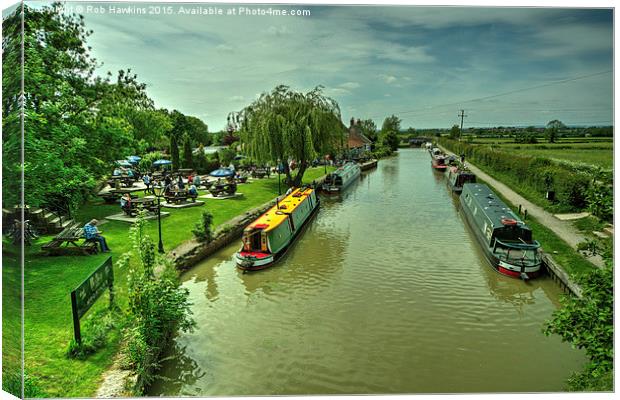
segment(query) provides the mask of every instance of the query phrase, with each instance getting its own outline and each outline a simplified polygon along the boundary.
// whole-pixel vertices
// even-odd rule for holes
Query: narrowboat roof
[[[343,165],[343,166],[340,167],[335,171],[332,173],[336,175],[341,175],[345,173],[346,171],[356,167],[359,168],[359,165],[358,165],[354,163],[348,162]]]
[[[296,189],[270,209],[249,225],[244,229],[247,231],[255,229],[262,229],[265,231],[269,231],[275,228],[287,219],[287,214],[292,213],[299,205],[306,198],[312,194],[313,190],[312,188],[300,188]]]
[[[463,186],[462,198],[464,196],[470,195],[483,213],[486,214],[495,228],[503,226],[502,221],[504,219],[512,219],[517,221],[522,228],[529,229],[525,223],[501,200],[496,195],[486,184],[476,183],[465,183]]]

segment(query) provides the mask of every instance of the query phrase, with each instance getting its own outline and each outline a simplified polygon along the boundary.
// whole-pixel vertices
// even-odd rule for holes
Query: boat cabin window
[[[335,180],[335,184],[337,185],[341,185],[342,183],[342,177],[338,176],[337,176]]]
[[[531,265],[540,263],[540,255],[536,249],[524,249],[505,247],[501,246],[497,246],[494,252],[498,257],[499,259],[507,262],[514,265],[520,265],[522,264]]]

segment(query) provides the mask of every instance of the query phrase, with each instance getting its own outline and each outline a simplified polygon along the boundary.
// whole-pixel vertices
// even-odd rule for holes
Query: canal
[[[548,277],[526,282],[498,275],[487,263],[460,215],[442,176],[431,170],[429,154],[423,149],[403,149],[397,157],[381,160],[376,170],[366,173],[340,198],[323,198],[322,208],[286,257],[278,265],[260,272],[244,274],[234,267],[233,255],[241,243],[232,244],[182,276],[183,284],[190,292],[197,329],[176,339],[160,374],[164,377],[153,384],[149,395],[182,396],[312,394],[361,394],[561,391],[570,372],[580,370],[586,359],[584,353],[559,340],[558,336],[545,337],[540,330],[557,306],[561,291]]]

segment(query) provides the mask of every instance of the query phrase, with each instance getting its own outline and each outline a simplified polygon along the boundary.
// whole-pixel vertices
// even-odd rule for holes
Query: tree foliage
[[[375,123],[372,119],[364,119],[366,120],[361,120],[359,126],[362,133],[369,139],[373,142],[376,142],[378,139],[377,127]]]
[[[312,160],[336,150],[343,141],[344,129],[338,104],[332,99],[323,95],[322,88],[318,87],[307,93],[293,91],[287,86],[279,85],[269,93],[264,93],[255,101],[242,111],[242,126],[240,132],[241,139],[249,155],[258,162],[275,164],[280,160],[285,161],[286,182],[290,185],[299,186],[306,170]],[[295,160],[298,166],[297,173],[294,177],[288,167],[287,160]]]
[[[547,322],[544,328],[545,335],[558,334],[565,341],[580,349],[584,349],[589,361],[582,372],[574,374],[569,380],[569,389],[582,391],[599,390],[613,390],[613,298],[613,271],[611,249],[604,254],[606,266],[600,269],[595,269],[581,279],[582,297],[568,296],[561,299],[562,307],[554,313],[551,320]]]
[[[193,160],[192,139],[188,133],[183,134],[183,158],[181,164],[183,168],[194,169]]]
[[[20,103],[21,57],[21,7],[8,15],[3,22],[3,172],[5,177],[2,201],[8,206],[18,203],[20,197],[21,107],[24,111],[25,202],[34,207],[42,206],[64,212],[74,209],[91,193],[100,179],[111,172],[114,161],[134,154],[166,148],[173,125],[167,111],[155,109],[152,99],[146,94],[146,87],[130,69],[120,71],[114,76],[109,72],[102,77],[96,75],[94,70],[102,64],[92,56],[87,41],[92,32],[86,29],[83,16],[66,12],[60,3],[34,8],[24,5],[24,87],[23,104]],[[190,124],[203,133],[207,127],[190,118]]]
[[[388,148],[392,151],[396,151],[398,147],[399,141],[398,133],[400,132],[400,128],[401,120],[397,116],[393,115],[386,118],[383,123],[381,131],[379,137],[380,144],[384,147]]]
[[[559,131],[566,128],[566,125],[564,124],[560,121],[556,119],[548,122],[546,127],[545,134],[547,138],[550,143],[554,143],[558,137]]]

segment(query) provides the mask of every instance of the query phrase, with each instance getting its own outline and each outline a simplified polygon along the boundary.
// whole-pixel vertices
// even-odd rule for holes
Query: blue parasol
[[[127,167],[131,167],[131,164],[126,160],[117,160],[116,163],[118,166]]]
[[[220,178],[225,177],[229,177],[234,176],[235,172],[227,168],[222,168],[213,171],[208,174],[211,176]]]
[[[132,155],[132,156],[127,157],[127,159],[130,163],[134,164],[139,162],[141,159],[141,157]]]
[[[161,160],[157,160],[154,162],[153,163],[154,166],[165,165],[172,164],[172,162],[170,160],[160,159]]]

